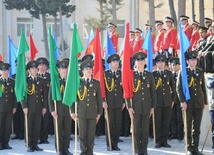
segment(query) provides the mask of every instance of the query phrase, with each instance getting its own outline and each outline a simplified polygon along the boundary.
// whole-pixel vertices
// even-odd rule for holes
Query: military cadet
[[[39,63],[37,61],[33,60],[34,61],[30,61],[27,63],[27,67],[29,71],[29,76],[27,76],[27,99],[22,101],[21,100],[23,110],[25,115],[27,115],[28,119],[28,152],[38,151],[42,151],[44,149],[39,148],[37,145],[39,137],[42,115],[46,114],[47,104],[47,92],[45,83],[44,79],[41,78],[37,76],[38,74],[38,67]]]
[[[181,15],[180,17],[181,25],[182,23],[182,28],[189,40],[191,39],[192,31],[192,27],[188,22],[189,17],[185,15]]]
[[[177,41],[177,30],[173,25],[174,21],[171,17],[167,17],[165,18],[166,28],[167,26],[166,31],[164,35],[163,46],[164,54],[167,58],[172,56],[176,56],[175,49],[176,49]]]
[[[142,30],[138,28],[135,28],[135,38],[134,42],[131,56],[133,56],[136,52],[143,51],[142,47],[144,40],[142,36],[141,37],[142,31]]]
[[[75,104],[72,105],[71,114],[73,119],[76,120],[78,116],[79,126],[79,131],[80,143],[81,155],[93,155],[94,142],[95,134],[96,124],[98,121],[103,110],[102,108],[102,104],[103,100],[101,94],[100,82],[92,78],[92,74],[93,62],[90,60],[86,60],[82,62],[80,67],[81,67],[83,73],[83,77],[80,80],[80,85],[78,93],[77,110],[77,116],[75,113]]]
[[[158,32],[158,36],[157,34],[155,42],[154,47],[156,55],[162,54],[163,50],[162,47],[163,49],[162,45],[164,37],[164,32],[166,32],[162,29],[163,27],[163,22],[159,20],[156,20],[155,23],[156,28]]]
[[[191,45],[190,50],[195,50],[196,48],[197,43],[200,38],[199,32],[198,31],[198,27],[200,23],[195,20],[193,20],[192,25],[192,27],[193,31],[191,36],[190,43]]]
[[[180,102],[176,93],[176,97],[172,110],[171,120],[170,127],[170,135],[169,139],[178,139],[180,142],[183,138],[183,125],[182,114],[180,104]],[[180,65],[179,58],[172,57],[169,61],[171,65],[172,72],[174,80],[174,84],[176,88],[176,83],[178,74],[180,70]]]
[[[58,127],[59,146],[59,155],[71,155],[73,154],[69,152],[70,139],[71,129],[71,124],[70,107],[62,103],[62,99],[61,101],[56,101],[56,109],[55,109],[54,105],[54,101],[52,101],[51,83],[50,85],[49,96],[49,106],[51,114],[53,117],[55,121],[54,120],[54,124],[57,118],[58,120],[58,124],[57,129]],[[66,81],[68,70],[69,61],[65,60],[62,60],[57,63],[57,66],[60,78],[60,92],[63,98]],[[56,144],[56,132],[57,130],[55,125],[55,127],[55,146]],[[56,110],[57,110],[57,114],[56,111]]]
[[[174,80],[171,71],[167,70],[164,69],[164,68],[166,64],[166,57],[163,55],[159,55],[155,57],[156,64],[157,66],[157,70],[153,72],[153,74],[155,81],[155,86],[157,98],[157,102],[155,110],[155,117],[156,137],[156,148],[165,147],[169,148],[171,147],[167,142],[168,135],[169,133],[169,129],[171,118],[171,108],[173,107],[175,99],[175,89]]]
[[[193,51],[191,52],[186,52],[186,61],[188,65],[186,69],[187,73],[187,77],[190,96],[190,100],[186,100],[183,90],[182,85],[183,85],[182,80],[182,71],[178,76],[177,87],[176,87],[178,95],[179,100],[180,100],[183,113],[186,117],[186,121],[184,118],[184,123],[186,126],[187,131],[185,131],[185,136],[187,139],[187,144],[185,144],[187,148],[188,152],[187,154],[190,155],[202,155],[202,153],[200,153],[198,149],[200,133],[200,129],[203,112],[204,107],[207,103],[206,91],[204,77],[204,72],[200,69],[196,67],[197,61],[197,52]]]
[[[106,102],[103,103],[103,108],[108,111],[108,116],[110,132],[112,150],[120,151],[120,149],[118,146],[118,142],[120,134],[121,129],[122,111],[125,106],[125,101],[123,98],[123,92],[121,82],[121,72],[119,69],[119,62],[120,58],[118,54],[113,54],[108,57],[107,61],[110,65],[110,69],[105,71],[105,77],[104,75],[105,82],[106,98]],[[108,138],[107,125],[106,126],[106,134],[107,150],[111,151],[110,150]]]
[[[52,125],[52,129],[53,129],[53,125],[51,113],[49,111],[49,107],[47,106],[47,112],[43,115],[41,125],[40,135],[40,139],[39,144],[46,144],[50,143],[48,141],[48,135],[51,128],[51,124]],[[37,60],[39,64],[38,68],[39,68],[38,76],[44,79],[45,80],[47,93],[48,94],[50,82],[50,75],[51,74],[47,73],[48,60],[46,58],[42,57],[38,58]],[[45,100],[48,101],[48,99]],[[48,103],[46,103],[47,104],[48,106]],[[47,95],[46,97],[48,97]]]
[[[127,103],[127,107],[129,112],[130,117],[133,118],[134,124],[135,149],[138,155],[147,155],[148,140],[149,134],[149,128],[150,116],[153,114],[156,103],[156,96],[154,80],[152,73],[148,72],[149,71],[144,70],[146,61],[145,60],[147,56],[146,54],[142,52],[138,52],[133,55],[133,59],[135,60],[136,69],[133,74],[134,78],[134,87],[133,89],[134,95],[132,99],[133,102],[131,106],[130,99],[126,99]]]
[[[12,125],[11,127],[13,115],[16,111],[17,106],[15,94],[14,90],[15,84],[15,83],[14,79],[8,77],[9,72],[10,64],[6,63],[0,63],[1,78],[0,79],[0,87],[1,91],[0,96],[0,150],[7,149],[11,149],[13,148],[9,146],[9,142],[11,131]]]
[[[113,45],[116,52],[118,52],[118,41],[119,35],[116,31],[117,26],[113,23],[109,23],[108,25],[109,37],[111,40]]]

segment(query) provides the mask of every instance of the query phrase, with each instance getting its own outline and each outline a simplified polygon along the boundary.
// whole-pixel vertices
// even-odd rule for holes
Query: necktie
[[[66,79],[62,78],[62,83],[64,87],[65,85],[65,80]]]
[[[41,74],[42,78],[44,77],[44,74]]]
[[[178,74],[174,73],[174,80],[176,80],[177,75]]]
[[[143,76],[142,72],[140,72],[140,76],[141,82],[143,80]]]
[[[192,75],[195,79],[195,72],[196,71],[192,70]]]
[[[7,81],[8,80],[4,79],[4,83],[6,86]]]
[[[86,83],[88,89],[89,87],[89,79],[88,77]]]
[[[34,78],[34,84],[38,83],[37,82],[37,78]]]
[[[164,73],[165,72],[161,71],[161,76],[162,80],[164,77]]]
[[[113,75],[114,81],[116,78],[116,72],[114,70]]]

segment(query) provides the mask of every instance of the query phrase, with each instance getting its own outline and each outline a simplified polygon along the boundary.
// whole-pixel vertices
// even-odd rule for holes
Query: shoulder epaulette
[[[176,27],[172,27],[172,30],[177,30],[177,28]]]

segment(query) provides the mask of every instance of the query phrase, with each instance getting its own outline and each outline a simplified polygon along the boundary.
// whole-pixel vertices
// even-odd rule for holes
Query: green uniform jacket
[[[25,100],[21,102],[22,104],[22,108],[28,108],[28,112],[31,113],[42,113],[42,109],[45,108],[47,109],[47,97],[45,97],[49,94],[47,94],[47,90],[46,84],[43,78],[37,77],[37,81],[35,85],[35,91],[32,93],[34,82],[32,77],[30,76],[28,76],[27,79],[27,101]]]
[[[123,103],[125,103],[124,99],[123,98],[123,93],[121,77],[121,71],[119,70],[117,70],[115,79],[114,80],[114,76],[111,70],[107,70],[106,72],[105,70],[105,77],[106,81],[105,79],[106,93],[106,98],[108,106],[108,108],[122,108]],[[113,90],[111,87],[112,83],[114,84],[113,86]]]
[[[180,72],[178,76],[177,87],[177,91],[178,97],[181,103],[185,102],[188,104],[188,108],[203,108],[204,104],[207,104],[206,90],[205,85],[204,77],[204,73],[201,69],[197,68],[196,67],[195,74],[195,78],[190,69],[191,68],[187,68],[187,76],[189,88],[190,96],[190,100],[186,101],[182,88],[182,73]],[[194,82],[191,82],[192,77],[194,78]]]
[[[156,107],[156,94],[154,80],[152,73],[145,71],[144,70],[143,75],[142,82],[138,71],[134,71],[134,95],[132,101],[132,107],[134,110],[136,115],[137,114],[150,113],[150,109]],[[127,108],[131,108],[130,100],[128,98],[127,101]]]
[[[163,76],[161,75],[159,71],[154,71],[153,74],[155,81],[156,92],[157,98],[157,103],[156,107],[167,107],[172,105],[172,101],[173,102],[175,101],[176,93],[175,85],[174,84],[174,80],[171,71],[165,70]],[[161,78],[162,80],[162,82],[158,82]]]
[[[87,90],[86,82],[84,78],[81,78],[80,81],[79,94],[77,100],[78,100],[77,109],[78,118],[96,118],[98,114],[102,115],[102,101],[101,90],[99,81],[95,80],[96,79],[91,79],[89,86],[89,87]],[[75,104],[73,104],[72,107],[71,112],[74,113],[75,113]],[[83,95],[85,92],[85,96],[84,97],[80,99],[80,96],[84,96]]]
[[[0,112],[12,112],[13,108],[17,108],[16,98],[15,95],[14,89],[15,85],[15,81],[14,79],[8,78],[8,79],[6,83],[4,83],[2,78],[0,78],[0,83],[1,87],[0,89],[2,89],[2,97],[0,97]]]
[[[70,107],[69,107],[66,105],[62,103],[62,100],[60,101],[56,101],[57,109],[57,114],[60,116],[69,116],[70,114]],[[52,101],[52,97],[51,92],[52,94],[51,90],[51,86],[50,84],[49,95],[48,100],[49,104],[49,108],[50,112],[56,111],[55,110],[54,105],[54,101]],[[64,87],[65,89],[65,85],[61,77],[60,80],[60,87]],[[64,91],[62,88],[61,92],[62,98],[63,100]]]

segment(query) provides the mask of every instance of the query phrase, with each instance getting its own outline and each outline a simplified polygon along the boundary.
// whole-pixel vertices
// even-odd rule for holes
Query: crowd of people
[[[60,155],[72,155],[69,151],[70,137],[74,125],[74,121],[78,121],[78,129],[80,144],[81,155],[93,155],[93,151],[95,135],[99,136],[105,133],[106,137],[106,145],[108,151],[121,151],[117,143],[121,141],[120,136],[129,137],[132,131],[134,134],[134,145],[135,153],[139,155],[148,155],[148,137],[154,138],[156,149],[163,147],[171,148],[168,139],[177,139],[180,141],[185,139],[185,145],[188,155],[203,155],[198,149],[201,123],[204,107],[209,103],[212,126],[214,122],[214,56],[213,52],[214,48],[214,23],[210,18],[205,18],[205,26],[200,26],[200,22],[194,21],[190,24],[188,23],[189,17],[183,15],[179,17],[183,30],[190,41],[191,45],[185,55],[187,77],[182,77],[181,66],[179,59],[179,40],[177,36],[177,30],[173,25],[174,20],[170,17],[166,17],[164,22],[160,20],[155,21],[155,26],[158,32],[157,37],[152,32],[152,39],[155,58],[153,60],[153,72],[146,70],[146,65],[147,51],[142,48],[144,39],[141,35],[142,30],[136,27],[135,31],[130,31],[130,51],[131,55],[130,62],[122,62],[131,64],[130,70],[133,70],[133,98],[124,98],[123,94],[121,62],[120,54],[111,54],[108,59],[103,61],[105,90],[106,98],[102,98],[101,91],[100,82],[93,78],[93,55],[85,55],[80,61],[80,85],[77,95],[77,112],[74,104],[70,107],[62,103],[62,100],[53,102],[52,98],[50,74],[47,70],[48,66],[48,60],[43,57],[28,62],[26,66],[26,72],[27,98],[19,103],[16,102],[15,91],[15,75],[8,78],[10,64],[3,62],[0,63],[0,130],[0,150],[13,148],[9,146],[9,142],[11,133],[16,134],[11,139],[26,139],[27,152],[42,151],[38,144],[48,144],[48,134],[55,134],[56,143],[55,146]],[[58,70],[61,97],[63,98],[68,72],[69,59],[65,58],[57,62],[56,66]],[[116,31],[116,24],[109,23],[108,28],[109,32],[109,36],[116,52],[118,52],[118,41],[119,35]],[[186,98],[183,89],[183,78],[187,78],[189,93],[190,91],[190,98]],[[212,149],[214,149],[214,127],[212,127],[212,140],[213,144]],[[109,64],[110,69],[105,70],[105,61]],[[152,25],[146,24],[146,29],[152,29]],[[27,115],[27,128],[25,130],[26,120]],[[56,132],[59,134],[57,139]],[[166,28],[163,28],[165,22]],[[133,120],[132,129],[131,122]]]

